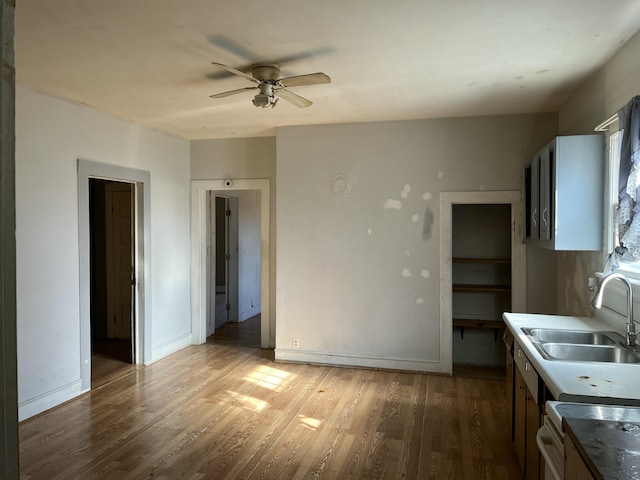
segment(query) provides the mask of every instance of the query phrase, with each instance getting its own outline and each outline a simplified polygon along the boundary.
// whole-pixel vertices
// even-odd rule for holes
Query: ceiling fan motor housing
[[[267,63],[261,64],[256,64],[252,66],[252,73],[253,77],[259,80],[269,82],[276,82],[281,76],[281,71],[279,65]]]

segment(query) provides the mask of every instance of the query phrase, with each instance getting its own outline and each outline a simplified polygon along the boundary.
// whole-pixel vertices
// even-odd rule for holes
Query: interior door
[[[215,196],[212,206],[213,210],[213,216],[212,220],[213,230],[213,254],[212,271],[215,297],[214,302],[214,330],[228,322],[227,297],[227,263],[226,259],[227,245],[227,222],[226,218],[227,204],[226,197]]]
[[[108,338],[119,339],[133,339],[133,307],[134,267],[133,248],[134,242],[133,184],[114,182],[105,186],[106,231],[107,243],[106,247],[107,265],[107,332]]]
[[[226,258],[227,266],[226,271],[227,279],[226,283],[227,287],[227,296],[228,320],[232,322],[239,322],[238,296],[239,278],[239,198],[232,197],[227,199],[227,212],[226,217],[227,226],[226,230],[227,234],[227,244]]]

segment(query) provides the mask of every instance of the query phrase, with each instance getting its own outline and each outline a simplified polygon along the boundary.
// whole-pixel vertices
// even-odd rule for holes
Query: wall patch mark
[[[424,304],[424,302],[425,302],[423,298],[420,297],[416,299],[416,303],[420,305]]]
[[[348,196],[351,192],[351,183],[349,178],[342,173],[338,173],[332,178],[331,183],[331,188],[334,195],[339,196]]]
[[[406,278],[408,278],[412,276],[412,275],[409,269],[405,268],[402,272],[402,276]]]
[[[432,193],[430,192],[425,192],[422,196],[425,201],[431,200],[433,197]]]
[[[432,228],[434,220],[434,216],[431,208],[427,207],[424,215],[423,234],[422,232],[423,241],[427,241],[431,238],[432,234]]]
[[[392,199],[387,199],[384,205],[384,209],[393,209],[400,210],[402,207],[402,202],[398,200]]]
[[[419,216],[418,214],[414,214],[413,216],[412,214],[412,219],[413,223],[417,223],[419,220]]]
[[[430,278],[430,272],[426,269],[422,269],[421,274],[422,277],[426,279]]]

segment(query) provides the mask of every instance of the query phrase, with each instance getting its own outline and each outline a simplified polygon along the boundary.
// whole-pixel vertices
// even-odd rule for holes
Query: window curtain
[[[622,132],[619,178],[619,203],[617,215],[617,223],[619,244],[616,248],[616,256],[620,260],[628,262],[635,262],[640,261],[640,131],[640,96],[636,96],[618,111],[619,128]]]

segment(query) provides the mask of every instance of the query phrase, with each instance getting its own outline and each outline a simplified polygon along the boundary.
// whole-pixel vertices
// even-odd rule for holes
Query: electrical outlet
[[[299,349],[300,347],[300,339],[298,338],[293,338],[292,341],[292,345],[294,349]]]

